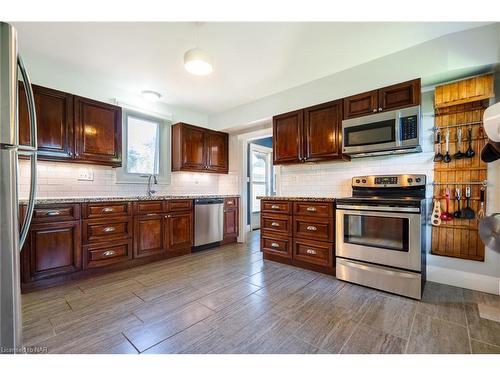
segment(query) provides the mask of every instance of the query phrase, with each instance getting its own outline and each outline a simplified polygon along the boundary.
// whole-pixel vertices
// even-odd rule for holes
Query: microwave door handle
[[[21,57],[18,57],[18,65],[24,82],[30,125],[30,146],[26,146],[18,145],[18,155],[25,155],[30,157],[31,174],[30,177],[30,190],[28,203],[23,223],[21,227],[19,245],[20,250],[21,250],[26,240],[34,209],[36,194],[37,168],[37,127],[35,105],[31,82]]]
[[[397,148],[401,147],[401,111],[397,110],[399,111],[396,111],[395,128],[395,140],[396,146]]]

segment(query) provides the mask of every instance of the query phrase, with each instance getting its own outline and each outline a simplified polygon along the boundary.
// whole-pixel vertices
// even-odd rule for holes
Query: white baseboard
[[[472,273],[436,266],[427,265],[427,281],[431,281],[439,283],[446,284],[468,289],[476,290],[493,294],[500,295],[500,278],[496,277]]]

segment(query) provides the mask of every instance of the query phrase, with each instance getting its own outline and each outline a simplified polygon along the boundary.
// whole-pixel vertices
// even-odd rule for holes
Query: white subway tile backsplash
[[[37,196],[41,198],[54,197],[93,196],[111,196],[144,195],[146,191],[146,184],[116,184],[115,169],[104,166],[93,166],[73,164],[67,164],[39,161],[37,171]],[[238,175],[234,172],[227,175],[180,172],[176,172],[171,174],[171,185],[158,185],[154,188],[161,194],[181,195],[186,194],[238,194]],[[28,161],[21,160],[19,166],[19,194],[21,198],[27,198],[29,194],[30,165]],[[78,181],[78,170],[83,167],[91,168],[94,174],[94,181]]]

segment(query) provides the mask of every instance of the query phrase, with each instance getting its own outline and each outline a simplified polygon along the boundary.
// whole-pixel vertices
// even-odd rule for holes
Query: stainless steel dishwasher
[[[195,229],[194,244],[193,250],[202,250],[211,247],[217,246],[223,239],[223,212],[224,200],[221,198],[200,198],[194,200],[194,217],[194,225]]]

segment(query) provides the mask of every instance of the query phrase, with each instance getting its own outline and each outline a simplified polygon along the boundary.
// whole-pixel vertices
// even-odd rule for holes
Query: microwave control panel
[[[401,120],[401,140],[403,141],[411,139],[414,139],[418,137],[418,120],[416,115],[412,115],[414,116],[402,117]]]

